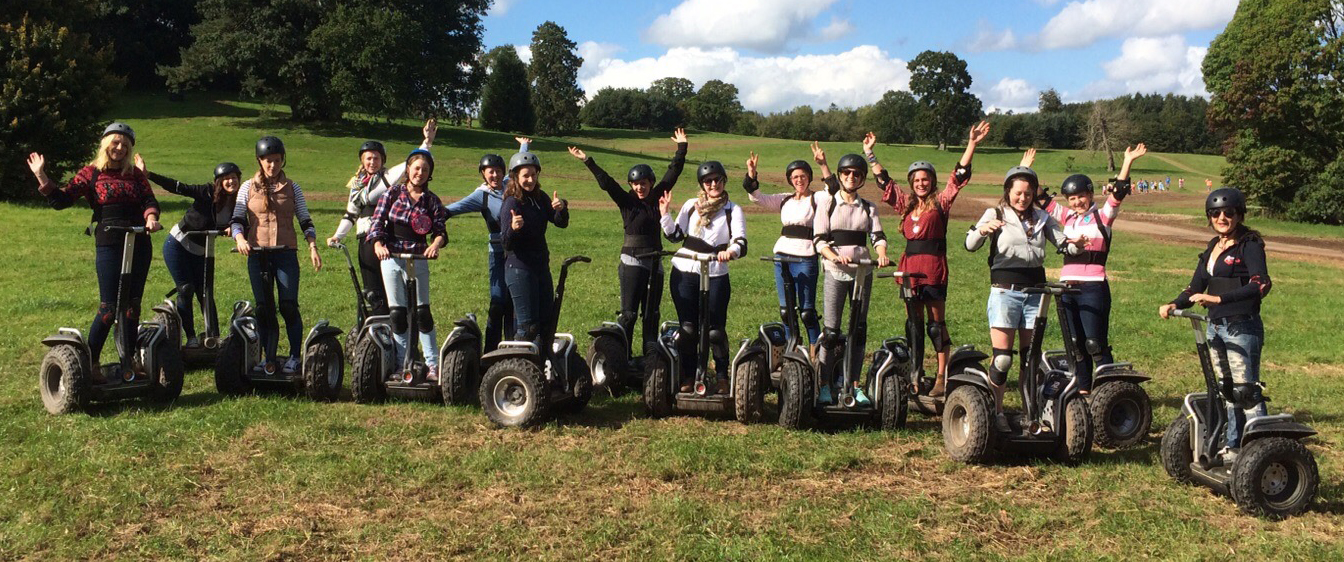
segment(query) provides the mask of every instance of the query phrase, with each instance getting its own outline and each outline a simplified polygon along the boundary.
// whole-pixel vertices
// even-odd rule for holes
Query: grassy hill
[[[96,297],[90,239],[80,235],[87,214],[3,204],[5,241],[0,248],[0,355],[0,498],[0,558],[315,558],[770,559],[1167,558],[1336,559],[1344,556],[1340,440],[1344,416],[1339,319],[1339,267],[1287,260],[1271,261],[1275,290],[1264,306],[1267,340],[1263,369],[1272,411],[1290,411],[1322,432],[1308,443],[1320,463],[1323,485],[1315,511],[1291,521],[1271,523],[1239,515],[1231,501],[1169,480],[1157,462],[1157,438],[1178,410],[1181,396],[1201,385],[1188,323],[1158,321],[1155,310],[1186,284],[1197,248],[1118,232],[1111,260],[1115,301],[1112,330],[1118,357],[1151,374],[1155,432],[1142,447],[1125,451],[1099,451],[1077,468],[1036,461],[967,468],[945,458],[938,422],[915,417],[904,431],[787,432],[774,426],[688,418],[649,421],[634,395],[598,399],[580,416],[530,432],[493,430],[478,409],[413,403],[320,405],[281,396],[219,397],[208,370],[190,372],[182,399],[165,409],[133,402],[97,408],[92,415],[51,417],[42,410],[35,383],[44,337],[60,325],[87,328]],[[180,105],[152,98],[127,98],[112,117],[131,121],[150,167],[184,181],[205,182],[215,162],[228,159],[250,168],[252,144],[262,134],[280,134],[289,148],[289,174],[305,186],[322,236],[330,235],[341,213],[344,183],[356,166],[355,151],[364,138],[383,139],[394,156],[418,143],[419,124],[403,122],[296,128],[283,114],[257,104],[200,99]],[[560,139],[538,139],[544,187],[579,202],[568,230],[551,230],[553,255],[589,254],[594,263],[574,268],[561,328],[579,334],[615,315],[619,218]],[[485,311],[485,230],[474,216],[450,222],[451,243],[433,269],[433,309],[441,327],[464,313]],[[482,152],[512,153],[516,145],[508,134],[444,127],[437,142],[435,190],[446,197],[465,194],[478,183],[474,168]],[[954,341],[987,348],[985,255],[953,250],[949,326]],[[784,164],[809,155],[803,142],[693,133],[690,159],[721,158],[739,178],[748,150],[760,152],[767,181],[779,187]],[[737,341],[777,315],[770,267],[751,258],[734,264],[729,334]],[[326,249],[321,273],[303,265],[301,303],[307,324],[326,317],[345,329],[354,317],[349,281],[339,254]],[[664,162],[674,149],[666,134],[596,129],[573,139],[616,176],[635,162]],[[905,316],[892,286],[878,283],[870,318],[871,342],[900,332]],[[1144,176],[1217,171],[1220,158],[1154,154],[1141,162]],[[991,194],[1001,172],[1019,160],[1016,151],[984,149],[976,159],[976,194]],[[219,304],[250,297],[241,257],[224,254],[219,263]],[[887,145],[878,152],[893,167],[918,157],[949,170],[960,152]],[[1044,152],[1037,160],[1048,182],[1063,179],[1065,157],[1087,172],[1103,169],[1083,151]],[[747,216],[753,257],[766,254],[779,229],[776,217],[756,212]],[[145,305],[158,300],[172,285],[161,261],[155,261]],[[163,193],[166,222],[177,220],[186,203]],[[695,189],[690,170],[677,189],[678,201]],[[827,144],[832,159],[860,146]],[[664,298],[664,318],[674,318],[670,299]]]

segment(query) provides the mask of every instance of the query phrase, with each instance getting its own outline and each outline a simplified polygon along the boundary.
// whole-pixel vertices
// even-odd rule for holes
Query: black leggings
[[[389,307],[383,282],[380,261],[374,253],[374,244],[367,242],[364,236],[360,236],[358,243],[358,268],[361,275],[363,287],[369,301],[371,315],[389,315]]]
[[[99,363],[103,345],[116,320],[120,320],[117,334],[124,353],[133,353],[138,332],[140,306],[149,269],[152,262],[152,247],[148,235],[139,237],[133,255],[125,298],[117,311],[118,293],[123,249],[123,245],[97,246],[95,264],[99,287],[100,303],[89,331],[88,343],[94,363]]]
[[[618,267],[618,271],[621,299],[618,321],[626,333],[628,346],[634,341],[634,322],[642,315],[642,346],[634,349],[636,354],[643,354],[642,350],[657,339],[661,300],[663,292],[664,272],[660,264],[654,261],[654,270],[644,267],[630,265],[622,262]]]
[[[681,376],[685,379],[694,376],[698,358],[698,331],[707,328],[698,325],[700,312],[699,297],[699,274],[683,272],[673,268],[671,275],[672,298],[680,321],[683,326],[690,324],[695,326],[697,333],[682,345],[681,351],[683,359]],[[709,278],[708,289],[708,329],[723,332],[726,321],[727,310],[731,295],[731,283],[728,275]],[[714,362],[714,371],[721,377],[727,377],[729,363],[726,334],[723,339],[716,341],[711,337],[711,351]]]

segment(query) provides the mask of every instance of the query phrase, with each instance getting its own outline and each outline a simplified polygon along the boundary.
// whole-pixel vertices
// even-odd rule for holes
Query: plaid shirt
[[[425,190],[418,200],[413,200],[405,184],[394,186],[379,200],[373,214],[367,237],[368,241],[382,241],[392,253],[423,254],[434,237],[442,235],[446,238],[446,222],[448,218],[448,212],[438,196],[431,191]],[[428,222],[428,233],[424,235],[414,235],[413,226],[416,220]],[[399,237],[398,230],[403,234]]]

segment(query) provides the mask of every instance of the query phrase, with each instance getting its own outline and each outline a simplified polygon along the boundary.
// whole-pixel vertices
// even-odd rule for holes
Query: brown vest
[[[251,184],[247,205],[249,226],[248,241],[254,246],[285,246],[298,249],[297,240],[294,224],[295,208],[292,183],[287,181],[279,190],[269,192],[269,203],[267,199],[268,193],[261,185]]]

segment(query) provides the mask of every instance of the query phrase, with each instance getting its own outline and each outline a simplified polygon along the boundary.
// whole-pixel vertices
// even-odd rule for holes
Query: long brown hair
[[[509,172],[508,177],[508,184],[505,188],[504,197],[513,197],[521,201],[529,193],[523,190],[518,179],[518,170],[526,166],[520,166]],[[541,183],[538,169],[538,177],[534,189],[531,193],[533,195],[544,194]]]
[[[1023,213],[1019,213],[1012,206],[1009,200],[1009,194],[1017,181],[1025,181],[1027,180],[1016,177],[1010,182],[1005,182],[1003,194],[999,203],[1000,207],[1018,214],[1019,220],[1026,226],[1030,228],[1034,226],[1034,212],[1037,208],[1036,197],[1036,192],[1040,189],[1039,185],[1032,188],[1032,193],[1029,197],[1027,210]],[[1027,182],[1029,186],[1031,182]]]

